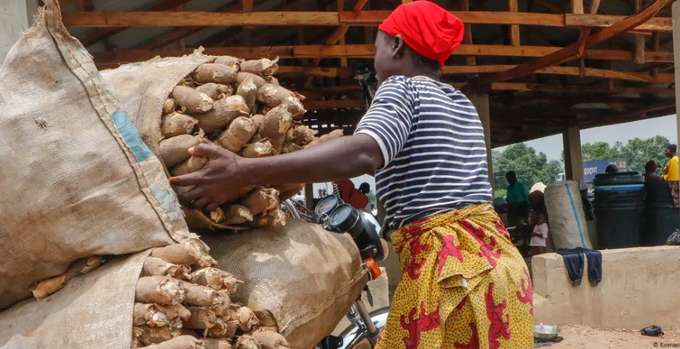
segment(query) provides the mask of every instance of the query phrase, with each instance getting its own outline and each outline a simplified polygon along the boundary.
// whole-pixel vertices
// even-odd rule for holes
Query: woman
[[[462,93],[439,81],[440,68],[463,39],[463,24],[459,19],[431,2],[418,1],[399,6],[381,26],[375,44],[375,67],[380,85],[371,107],[358,125],[355,134],[297,152],[269,158],[243,159],[219,147],[200,145],[189,151],[194,155],[211,159],[203,171],[172,179],[173,184],[183,186],[196,185],[188,196],[199,207],[211,209],[236,197],[240,188],[250,185],[333,181],[375,172],[378,197],[384,205],[393,243],[400,255],[403,275],[395,294],[388,322],[377,348],[533,348],[532,287],[525,263],[510,240],[506,230],[489,203],[492,199],[487,173],[486,152],[483,129],[474,107]]]

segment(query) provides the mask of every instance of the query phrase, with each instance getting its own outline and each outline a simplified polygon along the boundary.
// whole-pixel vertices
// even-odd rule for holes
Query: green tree
[[[668,160],[664,154],[665,148],[669,144],[669,140],[662,136],[656,136],[648,139],[635,138],[628,141],[625,145],[620,142],[616,142],[613,146],[606,142],[586,143],[582,145],[582,149],[583,161],[587,161],[617,159],[626,159],[626,170],[644,173],[644,166],[650,160],[656,161],[659,167],[656,174],[661,174],[663,168]]]
[[[500,196],[507,185],[505,178],[505,174],[509,171],[516,171],[519,181],[529,188],[538,182],[542,182],[547,185],[556,181],[559,173],[563,172],[563,165],[557,160],[548,161],[546,155],[522,143],[507,147],[503,152],[495,151],[492,154],[493,168],[495,180],[495,186],[494,191],[496,196]]]

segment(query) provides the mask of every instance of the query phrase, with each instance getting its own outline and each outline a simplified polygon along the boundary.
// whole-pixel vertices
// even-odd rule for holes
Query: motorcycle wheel
[[[356,326],[358,325],[351,325],[341,333],[340,337],[343,341],[343,343],[338,349],[372,349],[373,347],[367,338],[367,329],[362,325]],[[369,313],[372,321],[380,333],[385,327],[389,312],[389,308],[382,308]]]

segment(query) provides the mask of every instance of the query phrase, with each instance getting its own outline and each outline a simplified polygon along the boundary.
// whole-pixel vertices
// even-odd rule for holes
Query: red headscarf
[[[437,61],[443,66],[446,60],[457,48],[463,40],[464,32],[464,25],[461,20],[436,4],[429,1],[416,1],[398,6],[392,13],[378,28],[390,36],[400,35],[408,46],[423,56]]]

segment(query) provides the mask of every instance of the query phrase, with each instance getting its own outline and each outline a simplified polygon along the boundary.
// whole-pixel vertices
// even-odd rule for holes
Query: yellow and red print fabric
[[[378,349],[407,348],[496,349],[503,348],[524,349],[533,348],[533,323],[532,284],[526,264],[510,239],[507,231],[490,205],[484,204],[424,218],[392,233],[392,240],[401,260],[402,278],[397,288],[387,324],[377,345]]]

